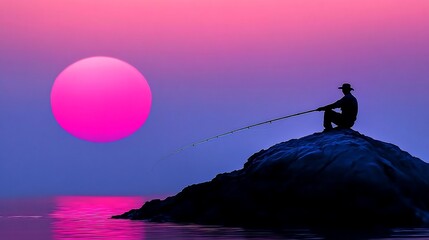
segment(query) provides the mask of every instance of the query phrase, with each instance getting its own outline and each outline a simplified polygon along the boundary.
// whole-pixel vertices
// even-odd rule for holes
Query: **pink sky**
[[[137,56],[149,56],[152,62],[164,63],[163,70],[171,71],[215,70],[225,66],[225,58],[230,69],[243,66],[264,68],[285,68],[285,60],[291,69],[313,66],[324,68],[354,67],[377,68],[388,61],[393,61],[397,58],[419,58],[426,59],[429,51],[425,46],[429,38],[427,14],[429,10],[429,2],[424,0],[418,1],[389,0],[379,1],[372,0],[356,1],[333,0],[329,1],[276,0],[264,1],[191,0],[181,1],[121,1],[117,0],[99,1],[70,0],[66,1],[43,0],[39,1],[14,1],[9,0],[0,2],[2,47],[6,54],[9,64],[18,64],[22,55],[47,64],[58,59],[63,59],[70,62],[93,55],[123,55],[130,52]],[[215,82],[200,79],[196,80],[187,79],[186,85],[193,86],[212,86]],[[171,78],[164,85],[184,84],[183,79]],[[239,79],[228,83],[232,86],[239,86],[244,82]],[[264,83],[252,82],[257,87]],[[78,51],[79,57],[75,56]]]
[[[15,1],[7,0],[1,2],[2,44],[7,44],[11,51],[40,51],[45,52],[47,47],[60,50],[66,47],[76,49],[89,48],[97,50],[109,46],[126,50],[141,49],[158,52],[168,51],[177,54],[197,54],[203,51],[207,54],[230,54],[235,51],[254,51],[261,53],[280,48],[282,54],[305,50],[313,55],[315,49],[325,56],[329,52],[335,56],[344,49],[349,50],[348,54],[355,56],[362,54],[362,48],[371,47],[398,47],[397,51],[401,53],[401,47],[412,45],[423,45],[428,35],[426,30],[429,26],[427,15],[429,4],[426,0],[417,1],[389,0],[380,1],[374,0],[352,1],[333,0],[329,1],[275,0],[267,1],[229,1],[225,0],[211,1],[206,0],[200,1],[167,1],[163,0],[151,1],[121,1],[117,0],[99,1],[70,0],[66,1]],[[386,43],[385,38],[396,38],[394,42]],[[415,38],[400,38],[406,34]]]

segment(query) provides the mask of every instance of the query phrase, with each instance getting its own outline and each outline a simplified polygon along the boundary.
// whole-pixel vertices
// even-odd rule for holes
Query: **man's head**
[[[342,89],[343,94],[347,94],[351,92],[353,90],[354,90],[349,83],[345,83],[340,87],[337,89]]]

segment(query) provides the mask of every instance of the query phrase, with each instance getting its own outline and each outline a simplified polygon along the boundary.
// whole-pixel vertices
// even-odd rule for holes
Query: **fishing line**
[[[281,120],[297,116],[317,111],[317,109],[307,111],[293,114],[273,119],[265,121],[250,125],[240,128],[229,131],[218,135],[214,136],[198,141],[185,145],[182,147],[172,152],[168,155],[162,158],[161,160],[168,158],[188,148],[193,147],[194,147],[203,143],[208,142],[215,139],[241,131],[249,129],[258,126],[266,124],[275,122]]]

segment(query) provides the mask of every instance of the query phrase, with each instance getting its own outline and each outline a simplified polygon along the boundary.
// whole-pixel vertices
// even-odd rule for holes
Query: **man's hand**
[[[320,107],[315,110],[319,111],[325,111],[326,110],[325,107]]]

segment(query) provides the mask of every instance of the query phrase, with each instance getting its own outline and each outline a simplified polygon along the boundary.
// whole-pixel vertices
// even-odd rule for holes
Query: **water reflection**
[[[5,236],[11,236],[6,239],[49,239],[44,232],[44,237],[36,238],[35,234],[41,229],[50,228],[53,239],[127,239],[131,240],[158,239],[200,239],[239,240],[250,239],[254,240],[283,239],[408,239],[429,239],[429,229],[395,229],[378,232],[352,232],[335,229],[328,230],[324,229],[315,230],[303,229],[285,229],[277,231],[253,230],[248,230],[240,228],[231,228],[215,226],[203,226],[192,224],[187,225],[170,223],[155,223],[115,219],[111,219],[111,215],[116,215],[134,208],[139,208],[146,199],[141,197],[96,197],[69,196],[65,197],[56,197],[53,202],[55,207],[48,218],[38,212],[24,210],[11,212],[1,215],[0,222],[0,240]],[[31,230],[30,226],[24,227],[23,224],[29,224],[29,218],[34,226],[37,222],[43,223],[48,220],[52,221],[50,227],[39,225],[37,231]],[[1,233],[1,229],[12,229],[16,230]],[[17,233],[26,231],[26,234],[17,235]],[[1,228],[2,222],[5,226]]]
[[[125,212],[133,208],[139,208],[144,201],[148,200],[141,197],[99,197],[77,196],[64,196],[54,198],[55,208],[49,217],[52,219],[52,239],[127,239],[131,240],[142,239],[216,239],[233,240],[250,239],[321,239],[307,230],[290,230],[277,233],[266,231],[258,231],[246,230],[239,228],[230,228],[215,226],[203,226],[191,224],[187,225],[170,223],[152,223],[141,221],[137,221],[114,219],[109,217]]]
[[[89,239],[93,238],[104,239],[145,239],[144,234],[144,222],[140,221],[118,220],[113,221],[110,216],[127,211],[132,208],[139,208],[144,201],[142,197],[99,197],[77,196],[55,197],[55,202],[56,208],[50,216],[53,220],[52,225],[53,239]]]

